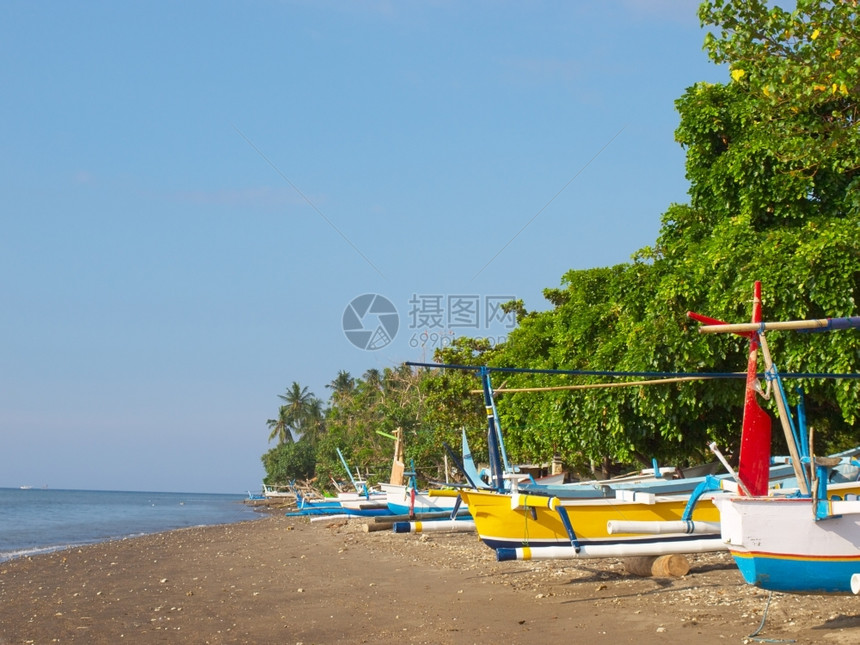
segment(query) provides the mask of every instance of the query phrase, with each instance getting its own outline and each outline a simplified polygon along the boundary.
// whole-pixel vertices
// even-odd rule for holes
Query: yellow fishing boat
[[[652,543],[666,544],[676,542],[710,540],[719,542],[719,511],[707,497],[701,499],[693,513],[689,527],[674,533],[651,535],[627,533],[609,533],[608,526],[609,521],[652,522],[681,522],[690,495],[656,495],[645,492],[619,491],[615,498],[568,499],[526,494],[515,491],[504,493],[492,491],[463,490],[460,495],[468,506],[480,537],[491,549],[529,547],[529,548],[604,546],[635,544],[640,546]],[[706,527],[705,534],[693,532],[695,524]]]

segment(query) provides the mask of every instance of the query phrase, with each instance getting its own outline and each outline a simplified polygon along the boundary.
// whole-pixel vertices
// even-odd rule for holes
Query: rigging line
[[[698,380],[708,380],[719,377],[705,376],[688,376],[682,377],[626,382],[584,384],[574,385],[518,388],[498,388],[494,389],[494,394],[512,393],[519,392],[535,392],[565,390],[576,390],[621,387],[630,387],[659,384],[686,382]],[[482,390],[470,390],[470,394],[477,394],[482,393]]]
[[[377,266],[333,223],[286,175],[240,130],[235,125],[231,124],[233,128],[264,161],[311,207],[342,239],[384,279],[385,277]]]
[[[549,206],[584,170],[588,168],[595,159],[621,134],[626,127],[625,125],[583,166],[576,173],[536,214],[527,222],[472,278],[472,280],[476,279],[510,244]]]
[[[487,371],[492,372],[522,373],[529,374],[550,374],[584,376],[628,377],[683,377],[698,376],[702,377],[726,379],[746,378],[746,372],[670,372],[648,371],[572,370],[541,368],[527,368],[493,367],[486,366]],[[860,373],[816,373],[791,372],[779,374],[781,379],[860,379]],[[417,367],[460,370],[465,371],[480,371],[483,366],[453,364],[429,363],[407,361],[403,364],[412,367]],[[764,379],[766,374],[760,372],[757,378]]]

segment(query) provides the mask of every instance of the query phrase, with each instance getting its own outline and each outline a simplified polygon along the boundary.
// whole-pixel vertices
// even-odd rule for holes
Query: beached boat
[[[457,467],[465,474],[469,485],[445,488],[417,489],[413,472],[404,472],[403,468],[399,469],[400,476],[408,476],[408,483],[395,483],[395,466],[392,470],[392,482],[379,485],[386,494],[389,507],[394,514],[405,514],[418,515],[443,511],[453,512],[456,508],[466,510],[466,505],[458,502],[460,490],[492,490],[487,477],[482,477],[474,464],[465,430],[462,434],[462,460],[457,460]],[[607,481],[589,481],[563,484],[564,475],[560,473],[537,478],[519,473],[518,468],[508,465],[509,471],[505,476],[507,489],[515,479],[520,490],[546,495],[567,498],[583,498],[614,497],[613,486],[628,487],[644,483],[656,482],[665,485],[670,489],[676,488],[691,491],[697,483],[691,480],[681,484],[672,484],[666,476],[675,472],[675,468],[647,469],[638,474]],[[503,439],[499,435],[499,445],[503,446]],[[399,462],[395,455],[395,465]]]
[[[505,461],[488,372],[485,368],[481,373],[488,421],[488,439],[492,490],[462,489],[461,495],[474,519],[478,536],[490,547],[496,549],[499,559],[530,559],[541,552],[552,557],[575,557],[598,546],[616,548],[628,542],[647,553],[655,542],[691,542],[691,536],[682,533],[658,537],[607,533],[607,521],[614,519],[661,520],[680,520],[688,500],[687,496],[660,496],[634,490],[618,490],[590,483],[567,486],[568,496],[563,499],[559,496],[546,494],[546,490],[534,485],[520,489],[520,477],[501,466]],[[715,507],[703,505],[693,519],[699,522],[716,522],[719,516]],[[719,548],[718,534],[711,534],[704,538],[695,535],[696,544],[685,547],[692,551],[703,550],[703,539]]]
[[[371,517],[391,514],[384,500],[355,498],[344,499],[332,498],[307,498],[297,491],[297,510],[286,513],[287,516],[305,516],[338,515],[353,517]]]
[[[414,464],[411,471],[406,472],[403,454],[403,442],[402,431],[399,427],[392,435],[380,432],[378,433],[395,440],[394,453],[389,482],[378,484],[384,496],[387,506],[393,515],[406,515],[412,517],[443,512],[451,513],[459,509],[458,492],[452,489],[445,490],[439,489],[434,491],[435,496],[431,497],[429,489],[419,490],[417,486]]]
[[[478,534],[487,545],[497,550],[498,559],[570,558],[690,553],[725,549],[719,538],[719,511],[707,500],[721,494],[720,483],[728,480],[731,474],[672,480],[655,467],[650,476],[618,481],[610,480],[567,485],[560,487],[520,486],[517,476],[506,473],[491,478],[496,490],[462,490],[461,494],[476,524]],[[488,373],[485,369],[482,373],[488,418],[488,445],[503,445],[494,411]],[[792,478],[794,469],[784,463],[764,467],[765,482],[778,483]],[[618,524],[610,531],[610,523],[620,521],[638,523],[662,523],[660,530],[647,533]],[[504,456],[490,452],[490,465],[499,469]],[[690,494],[697,489],[702,502],[694,508],[690,505]],[[705,482],[717,484],[707,491],[701,490]]]
[[[350,491],[344,490],[335,483],[338,491],[335,497],[326,497],[304,494],[296,488],[292,487],[297,503],[297,509],[285,515],[290,516],[333,516],[356,517],[372,517],[392,514],[387,505],[386,495],[383,491],[370,489],[362,476],[354,477],[339,448],[337,453],[354,489]]]
[[[756,282],[752,323],[733,326],[691,313],[696,320],[709,323],[699,331],[740,333],[750,338],[750,343],[741,458],[738,474],[738,482],[743,494],[713,498],[720,514],[721,536],[747,582],[767,590],[801,593],[847,593],[860,591],[860,502],[856,501],[860,488],[857,482],[830,483],[843,472],[849,453],[824,459],[812,457],[811,441],[805,441],[805,425],[802,405],[797,419],[801,428],[798,435],[777,369],[772,362],[764,332],[771,329],[834,330],[860,327],[860,317],[775,323],[761,322],[761,285]],[[758,475],[770,452],[770,417],[758,404],[757,364],[759,347],[764,360],[769,390],[773,387],[780,422],[797,470],[799,492],[792,496],[768,496],[762,488]],[[856,465],[854,461],[848,467],[856,480]],[[810,472],[800,466],[805,463],[813,465]]]
[[[772,591],[803,593],[848,593],[852,591],[851,576],[860,573],[860,503],[853,501],[822,500],[826,507],[820,518],[813,515],[814,503],[811,498],[759,497],[734,496],[714,501],[720,512],[721,534],[746,582]]]
[[[447,491],[442,489],[434,490],[432,497],[430,490],[417,490],[412,484],[389,484],[384,483],[379,485],[385,493],[388,508],[396,515],[406,514],[417,515],[442,512],[452,512],[457,505],[458,491],[454,490]]]
[[[284,486],[276,486],[263,484],[261,496],[267,499],[296,499],[296,494],[294,488],[288,485]]]
[[[651,554],[654,544],[664,544],[667,548],[660,553],[679,553],[722,549],[716,524],[719,520],[718,509],[704,502],[696,511],[692,521],[712,528],[706,535],[679,532],[660,536],[622,533],[610,534],[607,527],[609,521],[622,519],[636,521],[681,521],[689,498],[684,495],[665,496],[635,491],[622,491],[615,497],[587,499],[562,499],[513,491],[506,492],[465,490],[461,492],[475,522],[478,535],[488,547],[504,550],[496,555],[501,559],[532,559],[536,557],[575,557],[584,547],[593,553],[600,552],[593,547],[612,547],[615,554],[639,555]],[[669,550],[668,544],[673,544],[683,550]]]

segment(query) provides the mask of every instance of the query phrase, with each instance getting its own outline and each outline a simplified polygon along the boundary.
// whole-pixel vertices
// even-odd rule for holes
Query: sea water
[[[81,545],[193,526],[231,523],[261,517],[252,508],[242,503],[241,495],[100,491],[0,488],[0,561]]]

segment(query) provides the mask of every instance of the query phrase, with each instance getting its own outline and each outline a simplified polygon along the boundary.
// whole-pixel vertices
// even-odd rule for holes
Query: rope
[[[623,387],[631,387],[647,385],[684,382],[709,379],[709,376],[690,376],[684,377],[659,379],[627,382],[603,383],[557,386],[518,388],[509,388],[501,387],[494,390],[495,394],[522,392],[532,392],[566,390],[574,390],[604,388]],[[475,394],[479,394],[483,392],[482,390],[471,390],[470,393]]]
[[[749,635],[748,638],[757,642],[772,643],[793,643],[797,641],[794,639],[780,639],[758,638],[757,636],[763,629],[767,618],[767,614],[774,591],[770,591],[764,611],[761,623],[756,631]]]
[[[651,377],[670,378],[681,377],[712,378],[746,378],[746,372],[668,372],[648,371],[574,370],[552,369],[497,367],[488,367],[469,365],[430,363],[406,361],[406,366],[415,367],[446,369],[452,369],[468,371],[479,371],[484,368],[489,372],[547,374],[617,377]],[[783,379],[819,378],[834,379],[860,379],[860,373],[807,373],[797,372],[780,374]],[[759,378],[763,378],[763,374],[758,374]]]

